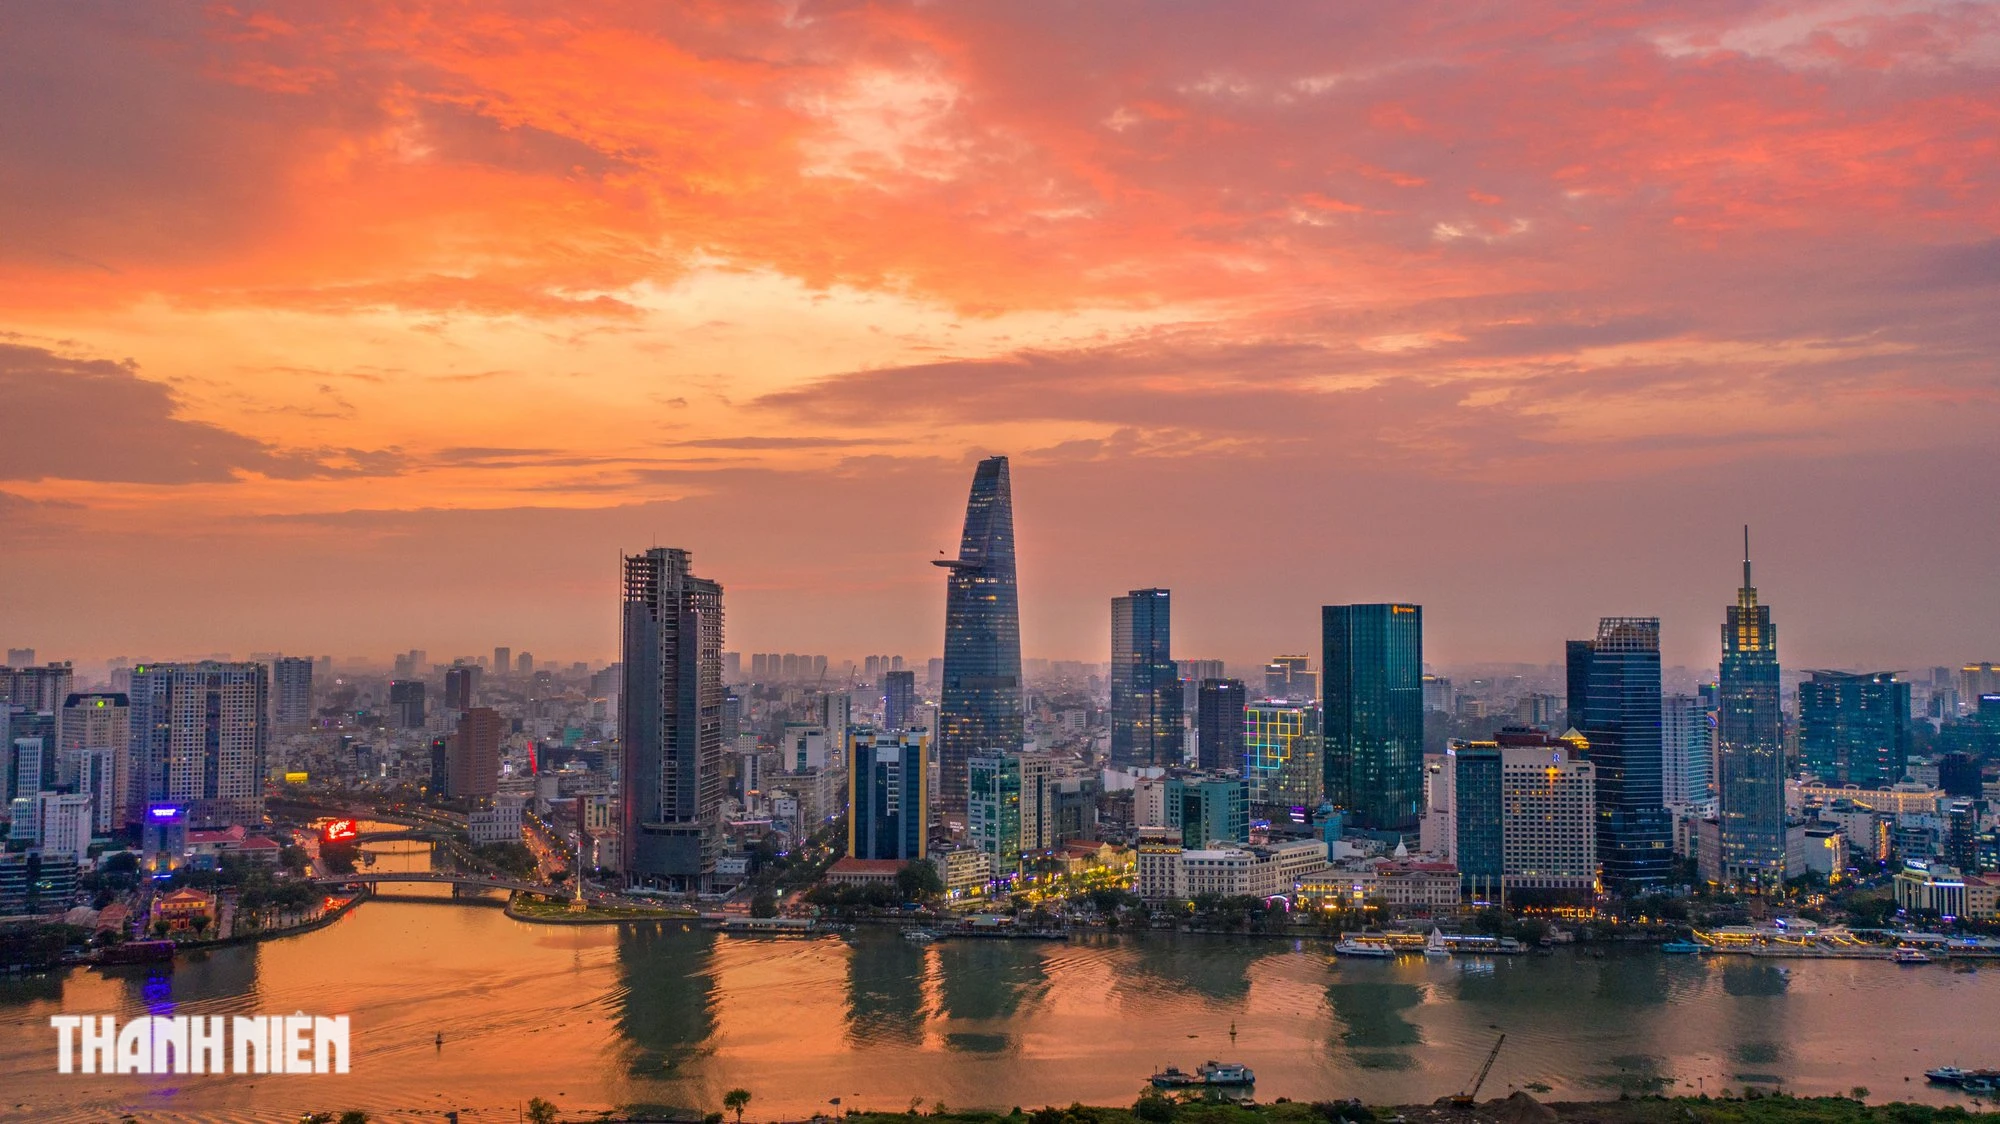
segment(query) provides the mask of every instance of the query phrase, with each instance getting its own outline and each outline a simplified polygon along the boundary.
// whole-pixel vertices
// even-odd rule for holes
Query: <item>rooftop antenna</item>
[[[1743,528],[1744,540],[1744,573],[1743,584],[1745,588],[1752,588],[1749,531],[1749,527],[1746,523]]]

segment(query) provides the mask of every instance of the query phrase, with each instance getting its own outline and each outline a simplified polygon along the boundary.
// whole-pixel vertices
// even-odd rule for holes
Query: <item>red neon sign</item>
[[[334,842],[354,839],[358,834],[357,822],[352,819],[335,819],[327,823],[323,830],[323,839],[328,842]]]

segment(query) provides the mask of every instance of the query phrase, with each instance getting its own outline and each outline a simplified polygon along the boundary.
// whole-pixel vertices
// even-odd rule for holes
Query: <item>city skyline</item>
[[[1421,7],[1281,10],[1247,21],[1196,6],[1151,13],[1142,43],[1120,9],[827,7],[794,21],[769,8],[714,22],[674,12],[493,13],[465,40],[420,4],[347,15],[29,5],[7,12],[0,79],[18,111],[0,158],[0,199],[25,235],[0,246],[0,503],[12,533],[0,579],[24,591],[0,629],[48,649],[153,657],[222,649],[361,652],[406,629],[411,644],[611,653],[617,628],[593,593],[616,556],[671,540],[729,578],[743,647],[919,649],[942,625],[921,560],[952,543],[955,479],[983,454],[1007,451],[1017,468],[1027,650],[1076,659],[1099,648],[1106,597],[1146,585],[1176,589],[1183,646],[1232,658],[1310,647],[1316,606],[1407,598],[1431,609],[1432,649],[1468,659],[1540,659],[1603,612],[1661,616],[1669,664],[1712,658],[1709,616],[1733,528],[1756,523],[1787,610],[1787,658],[1809,666],[1902,666],[1990,657],[1996,410],[1992,149],[1972,142],[1998,101],[1990,12],[1740,7],[1561,17],[1559,35],[1531,5],[1431,19]],[[141,570],[181,595],[134,614],[68,612]],[[1591,510],[1617,554],[1580,550],[1546,516]],[[1194,550],[1148,552],[1165,503]],[[492,636],[493,603],[519,614]]]

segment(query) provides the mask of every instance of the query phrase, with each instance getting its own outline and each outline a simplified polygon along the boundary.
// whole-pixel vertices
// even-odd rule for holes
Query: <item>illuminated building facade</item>
[[[1858,673],[1814,670],[1799,686],[1800,746],[1806,769],[1824,783],[1885,788],[1901,780],[1906,774],[1910,743],[1910,684],[1897,680],[1893,672]]]
[[[949,571],[937,747],[940,769],[940,806],[948,814],[967,812],[969,759],[980,751],[1018,751],[1023,741],[1018,595],[1008,459],[1004,456],[984,459],[977,467],[971,487],[958,558],[934,562]]]
[[[190,823],[197,825],[261,824],[263,813],[263,790],[269,734],[269,667],[262,663],[205,661],[196,663],[147,664],[134,667],[128,699],[130,708],[130,753],[133,771],[131,799],[147,805],[173,805],[184,809]]]
[[[1327,801],[1347,812],[1350,827],[1382,834],[1410,833],[1418,829],[1422,810],[1423,671],[1421,606],[1409,604],[1356,604],[1323,607],[1324,787]]]
[[[1318,704],[1264,701],[1245,706],[1240,727],[1242,751],[1239,761],[1217,767],[1242,769],[1252,804],[1301,809],[1316,809],[1322,800],[1323,770],[1321,760],[1321,716]]]
[[[1182,760],[1182,696],[1178,670],[1171,656],[1171,594],[1164,588],[1135,590],[1111,601],[1110,762],[1114,768],[1179,765]]]
[[[720,845],[720,814],[724,782],[722,764],[722,682],[723,590],[718,582],[694,576],[687,550],[656,548],[624,559],[622,616],[623,688],[619,717],[622,763],[621,863],[630,882],[678,890],[703,889],[711,878]]]
[[[1606,884],[1628,894],[1663,889],[1673,872],[1672,821],[1664,805],[1661,674],[1658,618],[1603,618],[1594,641],[1568,643],[1571,718],[1589,743],[1589,759],[1594,767],[1598,857]]]
[[[1785,774],[1779,696],[1780,671],[1770,607],[1760,604],[1752,579],[1746,526],[1743,583],[1722,627],[1722,650],[1716,714],[1719,871],[1723,884],[1753,890],[1779,890],[1786,877]]]
[[[1200,681],[1196,703],[1196,753],[1198,766],[1204,770],[1243,768],[1246,750],[1247,690],[1241,679],[1207,678]]]

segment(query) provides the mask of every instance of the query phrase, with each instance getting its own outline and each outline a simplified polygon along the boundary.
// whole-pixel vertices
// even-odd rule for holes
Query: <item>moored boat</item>
[[[1452,954],[1447,941],[1439,929],[1433,928],[1425,943],[1424,954],[1427,958],[1447,958]]]
[[[1907,945],[1900,945],[1893,951],[1891,959],[1896,963],[1903,965],[1919,965],[1931,963],[1932,959],[1927,953],[1913,946]]]
[[[1686,940],[1674,940],[1664,943],[1661,947],[1662,953],[1680,955],[1699,954],[1704,951],[1704,946],[1697,942]]]
[[[1197,1069],[1203,1084],[1220,1087],[1246,1087],[1254,1084],[1255,1080],[1254,1072],[1248,1067],[1239,1063],[1221,1063],[1210,1059]]]
[[[1397,954],[1396,950],[1383,943],[1362,941],[1351,938],[1344,938],[1336,944],[1334,950],[1337,955],[1364,958],[1375,958],[1379,959],[1394,958]]]

